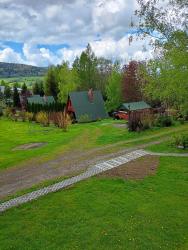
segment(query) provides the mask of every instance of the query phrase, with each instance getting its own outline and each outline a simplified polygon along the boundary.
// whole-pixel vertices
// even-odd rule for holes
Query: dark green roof
[[[133,111],[137,110],[148,109],[152,107],[146,103],[147,102],[141,101],[139,102],[123,103],[121,107],[121,109],[124,109],[129,111]]]
[[[55,102],[54,97],[52,96],[46,96],[42,97],[39,95],[33,95],[32,97],[28,97],[27,100],[29,104],[40,104],[44,105],[46,104],[50,104],[54,102]]]
[[[108,115],[105,110],[103,97],[100,91],[93,91],[93,101],[91,102],[88,97],[88,92],[86,91],[83,91],[79,92],[71,92],[69,95],[73,108],[75,112],[76,120],[79,121],[80,121],[84,118],[82,117],[88,118],[88,121],[94,121],[99,119],[103,119],[108,117]]]

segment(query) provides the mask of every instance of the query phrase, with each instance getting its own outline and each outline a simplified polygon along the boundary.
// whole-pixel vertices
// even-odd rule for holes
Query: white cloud
[[[25,43],[23,47],[23,51],[22,55],[16,52],[10,48],[5,48],[2,50],[0,50],[0,61],[11,62],[24,63],[39,66],[46,66],[54,64],[56,65],[62,63],[62,61],[68,61],[72,63],[76,57],[80,55],[85,48],[86,47],[80,47],[64,48],[60,49],[55,52],[53,52],[48,49],[43,47],[41,48],[37,47],[34,43]],[[98,41],[94,41],[90,43],[92,48],[95,53],[97,57],[104,57],[113,60],[113,61],[117,59],[121,61],[122,64],[128,63],[131,60],[144,60],[152,58],[153,54],[152,49],[149,44],[149,40],[146,40],[143,47],[143,41],[133,39],[133,43],[129,44],[129,38],[128,40],[129,35],[128,35],[118,40],[110,38],[106,38],[102,40]]]
[[[13,62],[21,63],[25,63],[25,62],[22,58],[20,54],[15,52],[13,49],[9,48],[4,48],[6,49],[0,50],[0,61],[5,62],[10,62],[15,63]]]
[[[19,42],[24,42],[26,43],[31,42],[43,44],[62,43],[67,43],[73,46],[77,45],[79,43],[86,43],[86,41],[94,40],[100,32],[101,37],[113,36],[113,38],[119,38],[129,30],[130,19],[135,9],[136,0],[92,0],[94,1],[86,0],[52,0],[54,1],[47,0],[43,1],[33,0],[31,1],[25,0],[0,0],[0,14],[1,18],[0,29],[0,36],[2,40],[13,40]]]
[[[96,42],[92,42],[91,45],[97,56],[102,57],[106,57],[112,60],[120,59],[119,60],[123,62],[121,63],[126,63],[131,60],[143,60],[152,58],[152,49],[149,45],[149,40],[145,40],[145,45],[143,48],[143,41],[133,39],[133,41],[130,45],[129,42],[128,35],[127,35],[117,41],[113,39],[107,39],[100,41]]]
[[[32,44],[26,43],[25,43],[23,47],[23,54],[28,65],[29,64],[30,64],[38,66],[45,66],[53,64],[60,64],[61,62],[61,58],[60,58],[53,53],[48,49],[44,48],[36,48],[38,47]]]
[[[143,41],[135,41],[129,46],[127,31],[130,31],[130,25],[131,17],[135,18],[133,13],[136,8],[136,0],[52,0],[39,1],[37,0],[0,0],[0,14],[1,18],[0,27],[0,36],[2,41],[11,41],[24,43],[22,54],[14,51],[12,48],[7,48],[0,46],[0,61],[5,61],[31,64],[41,66],[46,66],[52,64],[60,64],[63,60],[73,62],[76,56],[81,54],[87,44],[90,43],[97,56],[102,56],[114,60],[119,58],[123,62],[127,62],[132,59],[141,60],[151,56],[151,48],[146,44],[147,51],[142,50]],[[52,51],[45,46],[41,49],[36,44],[43,44],[47,45],[54,44],[68,44],[70,48],[63,48],[56,51]]]
[[[80,56],[83,50],[84,49],[79,48],[73,49],[62,48],[64,49],[60,49],[58,52],[59,57],[63,60],[61,61],[67,61],[71,63],[72,63],[77,56]]]

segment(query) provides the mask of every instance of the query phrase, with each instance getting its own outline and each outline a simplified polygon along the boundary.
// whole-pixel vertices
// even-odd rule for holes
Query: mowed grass
[[[148,139],[154,137],[154,139],[161,136],[167,135],[175,130],[183,130],[188,129],[188,124],[182,125],[176,125],[175,127],[167,128],[156,128],[139,133],[135,132],[130,133],[126,128],[118,128],[113,125],[120,122],[109,119],[102,121],[84,124],[76,124],[70,126],[67,132],[63,132],[62,130],[55,127],[43,127],[38,124],[26,122],[16,122],[5,119],[0,119],[0,170],[10,167],[20,165],[24,162],[29,160],[34,162],[45,161],[67,151],[72,152],[76,150],[86,150],[92,148],[97,148],[108,144],[112,144],[120,142],[128,142],[129,140],[138,141],[144,139]],[[28,150],[13,150],[18,146],[36,142],[48,143],[42,147]]]
[[[0,215],[0,240],[1,244],[0,249],[4,250],[7,249],[70,249],[140,249],[188,249],[188,198],[188,162],[186,158],[166,157],[160,157],[160,165],[156,174],[139,181],[125,181],[121,179],[100,178],[96,177],[75,185],[68,189],[48,195],[38,200],[7,211]]]
[[[1,118],[0,123],[0,169],[6,168],[17,164],[22,162],[33,158],[41,157],[48,159],[52,155],[56,153],[60,153],[66,150],[74,150],[82,148],[92,147],[96,145],[96,141],[99,135],[105,133],[105,130],[110,124],[110,129],[115,136],[125,133],[122,129],[118,129],[112,126],[111,125],[112,121],[108,121],[108,125],[102,126],[98,126],[100,122],[85,124],[78,124],[70,126],[67,132],[55,127],[42,127],[42,125],[25,122],[15,122]],[[27,150],[14,150],[16,146],[35,142],[42,142],[48,143],[40,148],[38,148]]]
[[[188,148],[185,149],[177,148],[177,145],[176,147],[173,141],[173,138],[171,138],[171,140],[163,142],[159,144],[155,145],[153,145],[146,147],[146,151],[147,150],[154,152],[171,153],[178,153],[182,154],[184,153],[188,153]]]

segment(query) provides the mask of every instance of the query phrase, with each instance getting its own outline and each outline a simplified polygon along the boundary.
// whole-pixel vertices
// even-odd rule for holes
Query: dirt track
[[[111,177],[109,178],[115,177],[119,177],[125,179],[134,179],[139,180],[137,179],[142,179],[147,176],[152,175],[154,175],[159,164],[159,158],[160,157],[147,155],[139,159],[137,159],[128,163],[125,164],[117,168],[114,168],[110,170],[104,172],[99,175],[99,177]]]
[[[144,148],[150,145],[161,143],[161,140],[140,145],[137,147],[121,150],[116,152],[109,153],[107,149],[111,148],[109,145],[106,147],[84,151],[82,152],[78,151],[66,153],[62,156],[44,163],[38,163],[34,165],[31,163],[22,166],[18,168],[11,168],[0,172],[0,199],[5,198],[6,196],[14,194],[20,190],[29,188],[44,181],[54,179],[60,177],[66,177],[76,175],[86,170],[90,166],[104,160],[112,158],[134,150],[140,148]]]

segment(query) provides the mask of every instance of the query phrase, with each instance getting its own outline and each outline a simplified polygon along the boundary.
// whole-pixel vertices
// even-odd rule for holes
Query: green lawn
[[[173,145],[171,140],[167,141],[157,145],[153,145],[148,147],[146,147],[146,151],[147,150],[154,152],[171,153],[188,153],[188,148],[184,149],[180,149],[178,148],[174,145]]]
[[[44,161],[56,156],[54,155],[60,154],[66,151],[79,150],[85,150],[89,148],[96,148],[100,146],[121,142],[132,143],[132,145],[140,143],[145,140],[159,137],[167,135],[174,131],[188,129],[188,124],[179,125],[169,128],[157,128],[139,133],[130,133],[124,128],[119,128],[112,126],[120,121],[114,121],[110,119],[92,123],[71,125],[68,132],[64,132],[60,129],[53,127],[43,127],[38,124],[36,124],[25,122],[15,122],[5,119],[0,119],[0,169],[4,169],[10,167],[21,164],[27,160],[38,161]],[[47,142],[47,145],[36,149],[13,151],[14,148],[23,144],[31,143],[33,142]]]
[[[169,157],[160,157],[160,165],[156,175],[147,177],[143,180],[137,181],[126,181],[119,179],[92,178],[63,191],[48,195],[38,200],[10,210],[0,216],[0,239],[1,245],[0,249],[53,249],[117,249],[157,249],[188,249],[188,198],[188,168],[187,159],[183,158]]]

